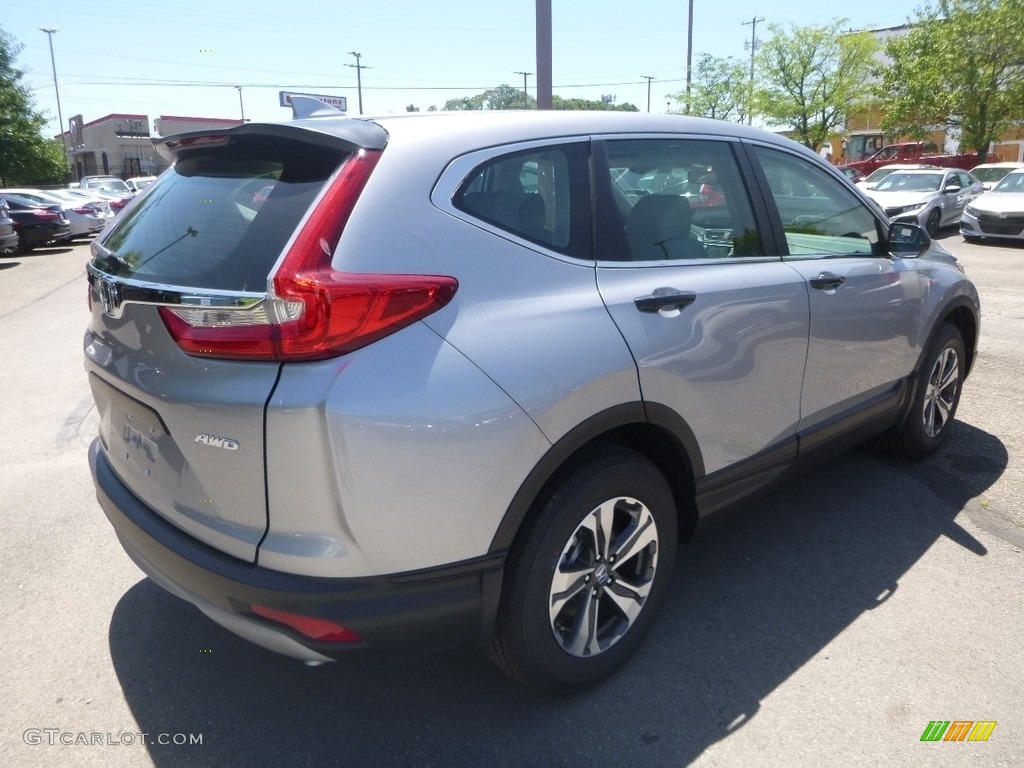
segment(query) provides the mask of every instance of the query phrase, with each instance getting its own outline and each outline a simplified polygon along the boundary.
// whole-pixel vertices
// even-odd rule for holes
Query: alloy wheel
[[[923,408],[924,432],[930,438],[936,437],[947,425],[956,400],[959,381],[959,360],[955,349],[947,346],[937,358],[928,379]]]
[[[642,611],[649,595],[658,563],[658,531],[652,512],[641,502],[629,496],[607,500],[587,514],[568,539],[556,564],[549,591],[549,620],[556,640],[563,650],[576,657],[592,657],[607,650],[625,635]]]

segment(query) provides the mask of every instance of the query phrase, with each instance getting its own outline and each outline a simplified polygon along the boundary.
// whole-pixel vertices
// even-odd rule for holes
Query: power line
[[[284,89],[289,88],[315,88],[335,90],[352,90],[352,86],[327,85],[322,83],[308,84],[301,84],[293,82],[273,83],[252,82],[248,83],[213,81],[192,81],[162,80],[139,78],[116,78],[109,77],[105,79],[73,81],[72,85],[101,85],[129,87],[133,86],[154,87],[219,87],[236,88],[240,85],[246,88]],[[496,87],[492,83],[467,86],[463,85],[398,86],[368,86],[363,90],[372,91],[484,91]],[[607,82],[554,84],[556,88],[562,89],[575,88],[599,88],[615,86],[644,85],[644,79]],[[684,83],[684,78],[656,78],[662,83]],[[65,81],[74,76],[65,76]],[[78,77],[89,77],[87,74]]]

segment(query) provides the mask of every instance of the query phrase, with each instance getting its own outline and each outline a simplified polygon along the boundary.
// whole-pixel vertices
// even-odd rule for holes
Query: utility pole
[[[749,45],[751,51],[750,74],[748,101],[748,125],[752,125],[753,100],[754,78],[755,55],[757,46],[759,42],[756,37],[756,27],[758,23],[765,20],[763,17],[759,18],[755,16],[750,22],[743,22],[742,25],[752,25],[752,31],[751,40]]]
[[[358,98],[359,114],[363,115],[363,107],[361,87],[361,70],[369,67],[361,64],[361,53],[353,51],[348,53],[356,58],[356,64],[346,64],[345,66],[357,69],[357,86]]]
[[[536,34],[537,110],[551,110],[553,106],[552,83],[552,0],[536,0]]]
[[[686,93],[685,114],[689,115],[691,111],[691,86],[692,64],[693,20],[693,0],[689,0],[688,9],[687,57],[686,76]]]
[[[642,78],[647,80],[647,112],[650,113],[651,109],[651,82],[654,78],[652,76],[648,76],[642,75]]]
[[[240,105],[241,119],[243,123],[246,121],[244,113],[244,106],[242,92],[242,86],[235,86],[238,92],[239,101]]]
[[[524,109],[529,109],[528,95],[527,84],[527,77],[535,73],[531,73],[533,72],[516,71],[516,74],[519,74],[523,76]]]
[[[54,84],[61,132],[60,132],[62,144],[64,152],[65,161],[68,162],[67,150],[65,134],[65,127],[63,121],[59,93],[52,39],[52,35],[60,30],[53,28],[40,28],[40,31],[45,32],[48,36]]]

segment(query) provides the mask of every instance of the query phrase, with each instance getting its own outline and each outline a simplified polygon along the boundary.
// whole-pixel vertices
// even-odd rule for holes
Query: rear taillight
[[[93,213],[93,210],[87,206],[72,208],[71,210],[76,213],[82,215],[89,215]]]
[[[251,604],[252,613],[266,619],[289,627],[314,640],[322,642],[343,643],[357,643],[362,642],[362,638],[357,634],[344,626],[328,620],[291,613],[282,611],[258,604]]]
[[[53,220],[61,218],[60,214],[44,209],[32,209],[30,212],[35,214],[39,218],[45,220]]]
[[[317,204],[288,251],[274,279],[271,295],[259,304],[243,309],[216,307],[162,307],[159,311],[172,337],[186,353],[197,356],[230,359],[296,361],[324,359],[348,353],[403,328],[445,306],[455,294],[458,284],[454,278],[442,276],[342,273],[331,268],[331,258],[355,204],[379,158],[380,152],[361,152],[348,160]]]

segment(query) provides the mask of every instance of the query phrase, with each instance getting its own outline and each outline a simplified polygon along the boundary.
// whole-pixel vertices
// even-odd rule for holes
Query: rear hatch
[[[311,302],[296,289],[291,297],[281,282],[281,264],[298,261],[309,265],[334,249],[343,223],[329,204],[338,185],[358,186],[366,180],[351,170],[384,145],[385,133],[374,125],[337,119],[327,131],[307,120],[289,124],[246,125],[220,133],[198,133],[166,138],[157,148],[176,163],[92,246],[93,258],[88,267],[92,318],[85,340],[87,370],[100,417],[100,439],[107,462],[123,483],[153,511],[201,541],[252,563],[267,526],[264,456],[264,412],[284,360],[315,359],[324,352],[310,336]]]

